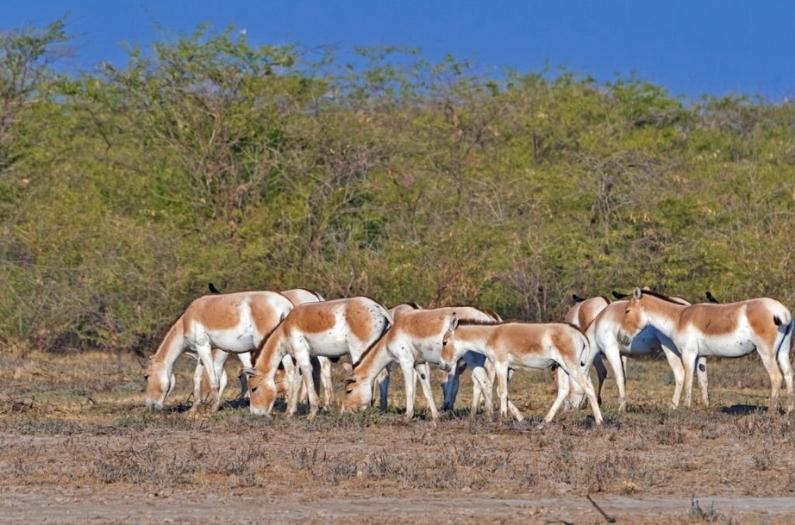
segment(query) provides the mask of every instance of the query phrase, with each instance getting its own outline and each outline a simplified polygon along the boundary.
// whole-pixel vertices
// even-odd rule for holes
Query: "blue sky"
[[[474,59],[479,72],[498,74],[504,66],[526,71],[541,71],[545,65],[559,66],[604,80],[635,73],[638,77],[664,85],[677,95],[723,94],[734,93],[763,95],[771,99],[795,98],[795,36],[795,2],[763,0],[740,2],[730,0],[608,1],[468,1],[434,0],[417,1],[251,0],[158,0],[3,0],[0,4],[0,27],[7,29],[29,24],[41,25],[68,13],[68,29],[74,36],[74,53],[66,67],[86,71],[103,59],[119,64],[125,62],[124,42],[145,47],[154,39],[170,38],[181,32],[189,32],[203,21],[220,30],[230,24],[245,28],[252,43],[295,43],[308,47],[331,44],[346,48],[359,45],[394,44],[419,48],[432,60],[451,53],[460,58]]]

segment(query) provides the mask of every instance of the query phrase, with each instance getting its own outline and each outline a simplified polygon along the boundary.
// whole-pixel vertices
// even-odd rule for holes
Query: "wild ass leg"
[[[219,385],[219,379],[215,369],[212,353],[212,349],[208,341],[206,343],[197,345],[195,349],[201,363],[207,373],[211,392],[208,402],[211,398],[214,404],[215,402],[214,395],[217,396]]]
[[[424,363],[415,366],[415,370],[419,381],[420,382],[427,405],[431,413],[431,418],[434,420],[438,419],[438,412],[433,398],[431,385],[430,384],[430,369],[428,363]]]
[[[692,392],[695,366],[698,358],[697,349],[693,348],[685,348],[681,350],[683,364],[685,373],[684,382],[685,398],[684,402],[686,407],[692,407]]]
[[[788,395],[788,399],[786,409],[788,413],[792,411],[795,406],[795,401],[793,389],[793,371],[790,359],[790,354],[791,340],[793,327],[790,327],[788,336],[786,336],[778,351],[777,360],[783,374]]]
[[[473,397],[470,415],[474,418],[479,408],[480,400],[481,395],[484,401],[484,411],[488,417],[493,417],[493,394],[492,396],[493,385],[484,367],[478,366],[472,368],[471,372],[473,383]],[[475,392],[478,394],[476,400]],[[477,384],[477,389],[474,388]]]
[[[557,385],[558,389],[556,397],[546,416],[544,418],[544,422],[547,423],[551,421],[554,417],[563,403],[569,392],[570,384],[570,377],[562,369],[558,368],[556,375]]]
[[[577,368],[576,367],[569,370],[569,377],[583,389],[591,407],[596,424],[601,425],[603,421],[599,405],[590,377]]]
[[[241,388],[240,399],[248,399],[250,396],[248,385],[248,379],[246,374],[241,373],[239,377]],[[238,354],[238,358],[244,370],[253,369],[253,366],[250,352],[243,352],[245,353]]]
[[[701,392],[702,402],[705,407],[709,407],[708,385],[707,362],[705,357],[699,357],[697,361],[696,374],[698,379],[699,387]]]
[[[213,412],[218,411],[223,399],[223,394],[228,381],[228,377],[226,372],[224,366],[229,354],[226,352],[218,350],[215,354],[214,359],[214,364],[216,375],[219,379],[218,391],[212,407]]]
[[[318,360],[320,367],[320,381],[323,387],[324,397],[323,410],[329,410],[333,404],[334,398],[332,378],[332,371],[330,359],[320,356]]]
[[[601,393],[605,380],[607,376],[607,369],[604,363],[602,354],[598,354],[594,359],[593,366],[596,371],[597,377],[597,390],[596,388],[597,399],[600,404],[602,403]],[[582,401],[579,405],[582,406]],[[584,399],[584,396],[581,398]]]
[[[495,371],[498,382],[498,393],[500,400],[500,415],[503,419],[507,418],[508,408],[507,409],[508,401],[508,367],[506,363],[496,362],[495,365]]]
[[[685,374],[683,362],[679,355],[666,345],[662,345],[663,352],[673,373],[675,385],[672,401],[672,406],[674,409],[678,408],[680,402],[682,389],[685,378]]]
[[[460,362],[454,369],[454,371],[448,372],[442,385],[443,399],[443,403],[442,410],[446,411],[450,411],[454,409],[454,404],[459,388],[459,378],[465,366],[464,362]]]
[[[297,369],[291,356],[287,355],[282,360],[284,372],[284,378],[285,390],[287,398],[287,416],[293,416],[297,410],[298,403],[300,402],[300,393],[302,386],[303,378]]]
[[[379,409],[384,412],[388,410],[388,390],[391,379],[391,375],[390,370],[391,364],[390,364],[379,372],[374,381],[373,401],[375,398],[375,389],[377,388],[379,392]]]
[[[294,352],[294,356],[296,363],[304,378],[304,384],[308,394],[310,409],[308,417],[312,421],[316,416],[319,406],[318,396],[312,378],[312,366],[310,358],[309,348],[302,342],[293,344]]]
[[[193,382],[194,386],[193,395],[193,403],[188,412],[196,412],[200,404],[201,404],[205,401],[202,399],[203,393],[202,385],[204,376],[204,369],[200,361],[197,364],[194,373]]]
[[[625,380],[624,370],[619,348],[614,344],[608,344],[605,349],[604,352],[614,374],[619,393],[619,411],[623,413],[626,409]]]
[[[771,384],[771,394],[769,406],[769,413],[772,413],[778,409],[781,381],[782,383],[782,376],[777,362],[773,353],[776,349],[772,348],[757,347],[757,349],[763,364],[769,375]]]
[[[416,380],[415,376],[413,358],[408,355],[404,348],[399,356],[398,359],[404,378],[405,386],[406,408],[405,418],[409,420],[413,418],[414,412],[414,402],[415,384]]]

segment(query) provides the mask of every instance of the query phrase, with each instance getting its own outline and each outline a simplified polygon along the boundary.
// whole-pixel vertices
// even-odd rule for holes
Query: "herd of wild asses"
[[[636,288],[626,296],[614,292],[615,301],[602,297],[583,299],[576,296],[562,323],[505,322],[493,311],[472,306],[456,306],[427,309],[410,302],[388,309],[367,296],[328,300],[307,289],[220,293],[210,284],[211,294],[196,299],[175,321],[145,368],[145,403],[149,409],[160,409],[176,383],[172,365],[184,351],[196,357],[192,411],[204,403],[218,410],[227,381],[224,365],[229,354],[236,354],[243,365],[241,387],[252,414],[270,416],[277,396],[285,396],[288,416],[296,413],[299,401],[309,401],[309,417],[314,419],[319,407],[329,408],[335,399],[330,367],[338,362],[349,371],[341,411],[352,411],[371,405],[378,390],[381,408],[385,410],[391,370],[397,363],[405,380],[406,418],[413,418],[416,382],[420,384],[432,418],[439,416],[431,391],[431,364],[445,371],[443,410],[452,409],[463,370],[470,369],[473,385],[470,415],[482,408],[490,416],[493,410],[493,383],[497,381],[500,416],[524,417],[510,400],[508,384],[514,369],[553,369],[558,393],[543,421],[550,422],[562,405],[581,406],[587,399],[597,424],[601,423],[600,394],[608,365],[616,380],[621,411],[626,408],[625,369],[627,356],[662,352],[671,367],[675,383],[672,405],[678,407],[683,386],[686,406],[691,406],[693,377],[697,374],[704,405],[708,404],[706,359],[710,357],[738,357],[757,351],[771,380],[770,408],[777,408],[782,376],[788,393],[786,411],[793,409],[793,373],[789,357],[794,323],[789,309],[772,298],[757,298],[721,305],[707,292],[708,303],[692,304],[683,299]],[[591,365],[596,369],[598,381],[595,389],[590,378]],[[317,386],[322,386],[323,399],[320,403]]]

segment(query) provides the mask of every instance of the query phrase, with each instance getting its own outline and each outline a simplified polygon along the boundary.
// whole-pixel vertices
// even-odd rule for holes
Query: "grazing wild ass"
[[[214,397],[213,411],[220,406],[219,388],[221,379],[213,362],[212,347],[231,353],[245,353],[256,349],[264,339],[287,315],[293,307],[292,303],[280,293],[265,291],[255,291],[203,296],[195,300],[171,326],[155,354],[151,357],[145,372],[146,387],[145,404],[149,409],[162,409],[164,401],[174,387],[173,363],[185,351],[194,351],[208,372],[210,387]]]
[[[428,363],[439,364],[443,337],[452,317],[457,317],[487,323],[497,323],[499,318],[495,314],[472,307],[446,307],[444,308],[415,310],[404,308],[395,316],[395,324],[367,354],[353,371],[352,377],[346,382],[346,395],[342,410],[347,411],[365,407],[372,400],[373,380],[391,363],[397,361],[403,372],[406,398],[406,418],[410,420],[414,416],[415,378],[419,380],[432,418],[438,418],[438,413],[432,394]],[[492,408],[491,383],[485,370],[483,356],[471,354],[462,356],[473,373],[473,390],[472,415],[478,407],[481,395],[485,396],[486,410],[490,413]],[[445,397],[447,402],[453,388],[457,389],[456,383],[463,367],[457,367],[448,375]]]
[[[627,304],[621,325],[629,338],[641,332],[646,326],[651,326],[670,339],[681,353],[684,369],[685,405],[689,407],[692,403],[692,386],[694,371],[699,356],[738,357],[757,351],[769,375],[771,383],[770,409],[777,409],[783,373],[788,395],[787,411],[791,411],[795,402],[793,398],[793,373],[790,360],[793,325],[791,313],[782,303],[769,298],[759,298],[726,304],[701,304],[685,306],[677,303],[664,296],[636,288]]]
[[[210,388],[209,376],[206,372],[200,360],[197,360],[196,369],[194,373],[194,396],[195,402],[194,407],[207,402],[212,392]],[[318,362],[319,378],[324,390],[324,407],[329,407],[333,400],[333,392],[331,380],[331,362],[326,358],[317,358]],[[284,296],[295,306],[309,302],[320,302],[324,300],[318,293],[302,288],[298,288],[279,292]],[[216,372],[219,378],[218,398],[221,399],[227,382],[227,376],[224,365],[230,354],[220,349],[213,349],[213,360]],[[252,368],[251,351],[237,354],[244,370]],[[241,372],[239,378],[241,385],[241,398],[249,398],[247,375]],[[209,282],[209,289],[214,294],[221,294],[213,284]]]
[[[272,333],[263,344],[252,370],[245,371],[250,375],[250,408],[253,415],[270,415],[277,393],[275,377],[279,362],[287,355],[292,356],[303,375],[292,374],[291,367],[285,366],[287,377],[293,378],[288,397],[288,415],[293,415],[296,411],[301,377],[309,395],[310,419],[315,417],[318,407],[317,394],[311,379],[312,373],[311,356],[338,357],[349,353],[354,364],[358,363],[362,356],[386,331],[393,322],[386,308],[366,296],[317,303],[308,303],[297,306]]]
[[[443,369],[451,370],[460,357],[469,352],[481,353],[494,363],[498,384],[501,417],[506,417],[508,409],[508,369],[525,368],[544,369],[554,366],[559,367],[563,373],[558,373],[558,395],[543,421],[548,422],[553,419],[568,393],[570,380],[580,385],[584,390],[589,401],[597,424],[602,424],[602,417],[593,387],[587,373],[587,357],[589,345],[586,335],[572,325],[561,323],[540,324],[522,323],[507,323],[492,325],[461,322],[454,316],[444,336],[440,364]],[[521,414],[516,414],[517,419],[522,419]]]
[[[382,412],[388,410],[388,391],[391,380],[391,374],[392,364],[391,362],[379,372],[374,379],[372,389],[373,389],[370,404],[375,396],[375,390],[378,389],[379,393],[379,407]],[[393,321],[404,312],[422,309],[422,307],[413,301],[412,303],[402,303],[394,306],[388,310],[393,320]],[[418,378],[416,369],[415,371],[415,385]],[[350,382],[350,378],[346,380],[346,387]],[[343,410],[345,409],[343,402]]]

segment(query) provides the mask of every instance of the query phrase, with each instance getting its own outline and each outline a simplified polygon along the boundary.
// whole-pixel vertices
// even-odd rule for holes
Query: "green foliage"
[[[708,287],[724,301],[767,294],[793,304],[791,232],[795,223],[795,106],[737,97],[685,101],[635,77],[602,84],[564,72],[556,76],[512,73],[502,80],[483,77],[452,57],[431,65],[410,49],[384,48],[360,50],[355,67],[341,62],[328,52],[317,61],[291,46],[254,46],[231,29],[215,34],[202,29],[184,38],[155,44],[151,54],[133,50],[127,67],[102,64],[97,73],[57,78],[47,63],[65,40],[62,21],[43,29],[6,33],[0,43],[0,183],[0,335],[9,343],[68,348],[150,349],[163,326],[212,281],[225,290],[312,287],[329,298],[367,293],[388,305],[408,300],[428,306],[473,302],[511,317],[538,320],[560,319],[572,291],[584,296],[643,284],[697,300]]]

